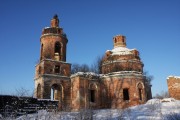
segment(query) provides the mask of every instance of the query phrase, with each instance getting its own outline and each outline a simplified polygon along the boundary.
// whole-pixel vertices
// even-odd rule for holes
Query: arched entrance
[[[93,103],[97,102],[97,91],[98,93],[97,89],[97,85],[95,84],[90,84],[89,87],[89,101]]]
[[[61,102],[62,102],[63,98],[63,90],[62,85],[53,84],[51,87],[51,100],[57,100]]]

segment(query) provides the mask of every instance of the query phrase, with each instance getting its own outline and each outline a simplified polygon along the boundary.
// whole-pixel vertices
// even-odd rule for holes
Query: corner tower
[[[106,86],[109,86],[110,89],[108,89],[109,93],[109,97],[111,102],[111,107],[114,108],[122,108],[131,106],[145,103],[147,100],[148,92],[146,88],[145,79],[144,75],[143,74],[143,66],[144,66],[139,56],[139,54],[138,50],[134,49],[128,49],[126,46],[126,37],[122,35],[118,35],[114,37],[113,36],[114,48],[111,50],[107,50],[102,61],[102,72],[104,75],[102,78]]]
[[[70,77],[71,64],[67,63],[66,60],[66,48],[68,41],[66,35],[61,27],[59,27],[59,20],[57,15],[55,15],[51,20],[51,26],[49,27],[45,27],[42,32],[42,34],[40,40],[41,47],[40,54],[40,58],[39,62],[36,66],[35,77],[35,97],[41,99],[48,99],[57,100],[61,103],[63,102],[64,104],[69,103],[70,92],[68,91],[70,86],[70,80],[69,75]],[[66,96],[63,95],[66,94]]]

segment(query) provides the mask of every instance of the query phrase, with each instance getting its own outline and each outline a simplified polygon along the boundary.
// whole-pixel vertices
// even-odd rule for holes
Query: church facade
[[[125,108],[127,107],[145,103],[149,99],[152,97],[151,92],[151,85],[147,82],[143,73],[143,64],[139,56],[138,50],[134,49],[128,49],[126,46],[126,37],[121,35],[113,37],[114,48],[111,50],[107,50],[102,60],[101,70],[103,74],[97,74],[90,72],[85,73],[83,72],[79,72],[71,75],[71,64],[66,61],[66,48],[68,40],[61,27],[59,27],[59,20],[56,14],[51,21],[51,26],[43,29],[42,34],[40,40],[41,45],[40,56],[40,62],[36,65],[35,74],[35,89],[34,96],[39,99],[50,99],[59,101],[59,110],[62,110],[66,107],[70,108],[73,111],[77,111],[81,109],[86,109],[93,108],[91,109],[112,108]]]

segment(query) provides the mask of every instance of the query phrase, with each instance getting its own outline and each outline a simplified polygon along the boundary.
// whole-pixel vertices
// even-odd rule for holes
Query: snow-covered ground
[[[161,99],[155,99],[149,100],[146,104],[132,107],[123,110],[121,109],[110,109],[92,110],[94,111],[88,110],[83,110],[79,112],[46,112],[45,110],[37,111],[39,112],[35,114],[31,114],[20,116],[17,120],[63,120],[74,120],[89,119],[93,118],[95,120],[180,120],[180,101],[176,100],[172,98],[166,98],[166,99],[159,100]],[[1,114],[0,117],[1,119]]]

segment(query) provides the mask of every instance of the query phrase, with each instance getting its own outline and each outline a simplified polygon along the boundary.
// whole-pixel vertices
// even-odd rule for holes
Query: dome
[[[130,49],[126,47],[126,41],[125,36],[117,36],[113,38],[114,42],[114,48],[111,50],[107,50],[103,59],[102,64],[102,73],[105,74],[112,73],[116,72],[129,71],[133,72],[134,71],[142,73],[143,71],[143,64],[140,59],[138,50],[134,49]]]

